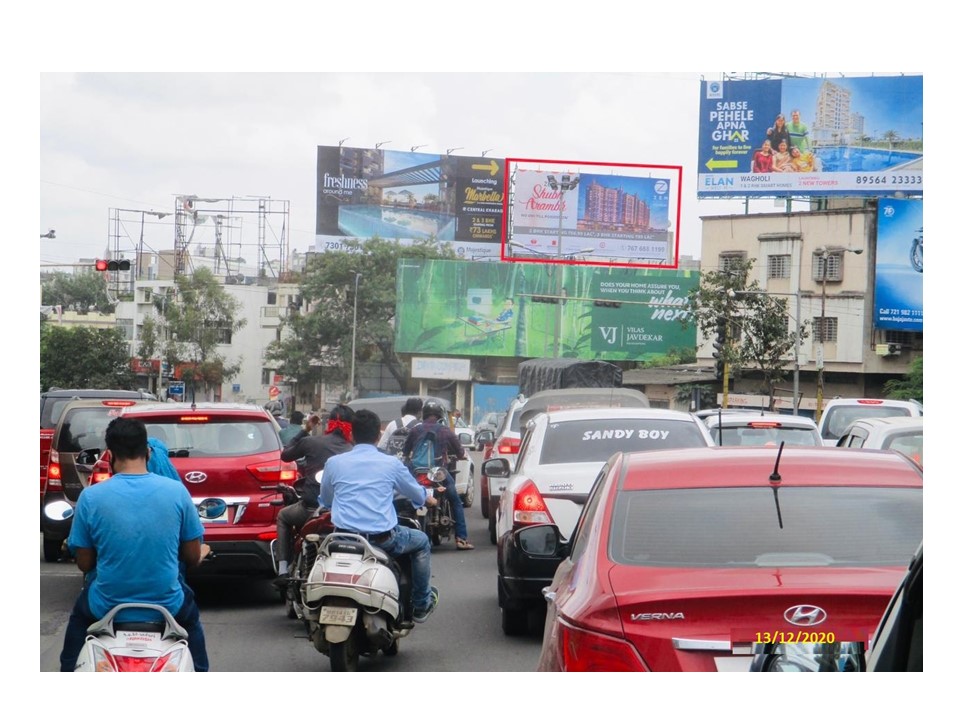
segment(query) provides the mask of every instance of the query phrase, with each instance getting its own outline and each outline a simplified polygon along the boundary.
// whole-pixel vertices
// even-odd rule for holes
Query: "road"
[[[417,626],[400,644],[400,653],[395,657],[363,658],[360,671],[534,671],[542,642],[539,637],[508,638],[502,634],[496,595],[496,548],[489,543],[478,497],[466,513],[470,538],[477,548],[472,551],[457,551],[452,543],[446,542],[434,549],[432,567],[434,582],[441,592],[439,607],[426,624]],[[207,580],[194,583],[202,614],[212,672],[270,671],[329,672],[329,660],[310,645],[301,623],[288,618],[269,580]],[[40,581],[40,671],[56,671],[66,621],[81,583],[80,573],[72,563],[45,564],[38,549]]]

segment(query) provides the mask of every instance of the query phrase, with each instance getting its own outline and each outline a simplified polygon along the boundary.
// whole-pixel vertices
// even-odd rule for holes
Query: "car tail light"
[[[295,462],[287,462],[275,461],[277,462],[258,463],[247,466],[247,470],[252,473],[257,480],[263,483],[276,483],[280,482],[287,483],[292,485],[297,479],[297,466]]]
[[[110,450],[105,450],[93,467],[88,484],[92,485],[103,482],[109,479],[112,474],[109,461],[110,457]]]
[[[859,399],[856,401],[860,404],[877,405],[883,404],[884,401],[881,399]]]
[[[136,402],[131,400],[105,400],[101,401],[102,406],[111,407],[127,407],[132,406],[136,404]]]
[[[505,454],[517,454],[519,450],[520,444],[519,438],[504,438],[497,444],[497,452],[502,455]]]
[[[51,450],[48,461],[47,478],[47,491],[62,491],[62,470],[59,461],[59,454],[56,450]]]
[[[747,423],[748,427],[756,429],[777,428],[781,428],[781,423],[773,421],[756,421]]]
[[[514,497],[514,510],[513,517],[515,525],[542,524],[552,524],[554,521],[538,489],[532,481],[528,480],[518,489]]]
[[[642,672],[647,671],[634,647],[623,639],[574,627],[560,621],[558,625],[559,630],[557,646],[561,659],[561,669],[569,672],[588,671],[617,672]]]

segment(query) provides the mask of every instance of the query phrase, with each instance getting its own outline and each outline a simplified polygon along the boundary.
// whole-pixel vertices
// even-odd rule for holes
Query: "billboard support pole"
[[[562,312],[562,280],[563,276],[561,263],[562,257],[562,227],[565,193],[576,188],[580,180],[579,174],[573,178],[568,174],[563,174],[558,182],[556,175],[550,174],[546,178],[550,187],[554,192],[559,192],[558,213],[557,266],[555,294],[557,298],[556,303],[557,304],[554,323],[554,358],[560,357],[559,346],[561,334]]]

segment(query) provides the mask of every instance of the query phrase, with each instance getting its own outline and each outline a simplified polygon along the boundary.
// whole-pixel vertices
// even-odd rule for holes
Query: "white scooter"
[[[194,662],[187,643],[188,633],[175,620],[168,610],[159,605],[135,603],[124,603],[114,607],[100,620],[89,626],[86,641],[79,656],[74,672],[194,672]],[[115,616],[121,611],[128,608],[149,609],[162,616],[162,622],[117,622]]]
[[[362,536],[352,533],[334,532],[323,537],[317,534],[308,534],[304,539],[304,554],[312,554],[313,549],[307,549],[308,543],[315,546],[316,560],[307,578],[300,586],[303,613],[311,641],[319,652],[329,656],[332,671],[357,671],[360,655],[373,655],[380,651],[387,656],[397,655],[399,640],[409,634],[413,626],[410,557],[393,558]],[[398,522],[419,529],[417,521],[401,515]]]

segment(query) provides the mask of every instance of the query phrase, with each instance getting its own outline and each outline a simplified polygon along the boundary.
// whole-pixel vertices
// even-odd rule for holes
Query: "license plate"
[[[321,624],[340,625],[351,626],[355,624],[358,610],[354,607],[345,607],[324,605],[321,609],[318,622]]]

